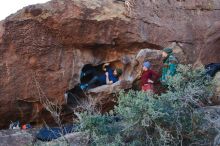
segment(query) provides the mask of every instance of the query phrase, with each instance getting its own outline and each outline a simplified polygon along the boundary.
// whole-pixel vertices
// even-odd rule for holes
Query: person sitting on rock
[[[111,68],[109,63],[107,63],[103,65],[103,70],[106,72],[101,74],[102,75],[97,75],[92,78],[87,84],[81,84],[80,86],[82,90],[87,90],[92,88],[96,86],[99,86],[112,84],[118,81],[120,76],[121,76],[122,72],[122,70],[118,68],[114,70]]]
[[[170,48],[164,48],[162,53],[162,57],[164,58],[163,62],[162,75],[161,80],[162,84],[166,85],[167,80],[171,77],[175,75],[178,62],[178,61],[174,55],[173,54],[173,50]]]
[[[159,77],[159,74],[152,70],[151,71],[151,66],[150,62],[147,61],[143,63],[143,72],[141,76],[141,83],[142,91],[150,91],[154,92],[154,88],[153,83],[158,81]]]

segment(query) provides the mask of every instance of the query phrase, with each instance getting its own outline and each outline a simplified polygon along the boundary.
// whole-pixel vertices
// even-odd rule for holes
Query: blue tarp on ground
[[[76,125],[68,125],[70,126],[65,126],[62,128],[57,127],[53,128],[45,128],[39,129],[41,130],[37,133],[36,138],[42,141],[50,141],[58,138],[62,136],[63,135],[67,135],[65,134],[71,133],[77,130],[78,126]]]
[[[211,63],[205,66],[206,72],[206,74],[210,76],[210,77],[214,77],[217,72],[220,71],[220,63]]]

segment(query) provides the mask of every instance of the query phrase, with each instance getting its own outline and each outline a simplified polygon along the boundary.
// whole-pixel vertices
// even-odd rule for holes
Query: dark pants
[[[99,79],[99,76],[94,76],[88,83],[88,89],[94,88],[95,87],[104,85],[104,83],[101,83]]]

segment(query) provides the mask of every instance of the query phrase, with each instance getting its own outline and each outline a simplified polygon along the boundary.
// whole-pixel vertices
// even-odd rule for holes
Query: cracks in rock
[[[150,22],[146,20],[143,20],[141,21],[149,25],[153,25],[157,27],[162,27],[162,26],[153,22]]]
[[[173,42],[179,45],[179,43],[191,45],[195,44],[194,43],[190,41],[182,41],[176,40],[172,40],[167,42],[173,43]]]
[[[63,52],[63,47],[61,47],[58,57],[59,59],[58,58],[59,62],[59,69],[62,69],[62,64],[61,66],[62,63],[64,51]],[[66,71],[63,71],[63,77],[65,72]]]
[[[168,27],[164,25],[160,25],[159,23],[151,22],[147,20],[143,20],[145,19],[143,17],[138,19],[134,18],[132,19],[134,19],[142,22],[148,25],[151,25],[158,28],[162,28],[163,27],[170,30],[170,28],[168,28]]]
[[[65,47],[77,48],[86,49],[112,49],[110,48],[119,49],[123,49],[127,48],[125,49],[138,48],[150,48],[157,49],[157,50],[162,48],[162,46],[155,44],[154,44],[147,42],[143,41],[143,42],[134,41],[136,42],[118,42],[121,40],[113,39],[115,40],[111,43],[113,44],[102,44],[96,43],[80,44],[76,43],[62,46]],[[126,32],[129,33],[133,33],[131,32]]]
[[[204,11],[219,11],[220,9],[220,8],[213,9],[211,8],[198,8],[200,7],[192,8],[185,8],[181,7],[176,9],[191,11],[199,11],[197,10]]]
[[[34,100],[24,99],[17,98],[16,101],[21,101],[27,103],[39,103],[40,102],[39,99]]]
[[[146,42],[140,42],[142,43],[136,42],[138,43],[134,43],[128,44],[127,48],[128,47],[131,46],[131,48],[142,48],[140,49],[146,48],[150,48],[158,50],[162,49],[163,47],[159,45]]]
[[[74,71],[75,67],[74,69],[75,63],[76,61],[74,56],[76,55],[76,50],[73,50],[72,55],[73,53],[72,65],[71,74],[71,78],[69,82],[69,86],[70,88],[73,84],[74,75]]]
[[[130,19],[141,21],[149,25],[153,25],[157,27],[163,27],[163,26],[158,24],[154,22],[151,22],[147,20],[144,20],[143,16],[142,18],[132,18]]]

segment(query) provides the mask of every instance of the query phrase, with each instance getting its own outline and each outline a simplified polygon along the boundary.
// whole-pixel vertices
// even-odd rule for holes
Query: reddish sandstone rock
[[[205,36],[205,43],[204,47],[201,51],[201,58],[203,63],[206,64],[212,63],[216,63],[220,62],[220,33],[219,35],[220,27],[220,21],[216,21],[215,23],[214,21],[208,29]]]
[[[52,101],[57,101],[62,105],[64,102],[63,95],[66,90],[72,88],[79,83],[80,72],[85,64],[90,64],[97,65],[106,62],[113,62],[116,66],[120,66],[124,69],[123,80],[133,81],[142,62],[136,60],[138,52],[143,48],[160,49],[175,43],[178,50],[184,55],[183,59],[188,63],[201,62],[207,63],[210,61],[215,62],[219,61],[218,48],[218,21],[220,21],[220,2],[217,0],[210,1],[206,0],[178,1],[173,0],[167,1],[153,1],[137,0],[129,13],[122,2],[115,2],[112,0],[68,0],[66,1],[54,0],[45,4],[29,6],[8,17],[7,19],[0,23],[0,111],[0,127],[4,127],[8,125],[9,121],[18,119],[24,122],[37,121],[41,118],[45,120],[48,116],[40,103],[40,98],[48,97]],[[149,54],[143,58],[154,61],[154,65],[158,70],[160,67],[160,55],[148,57]]]

